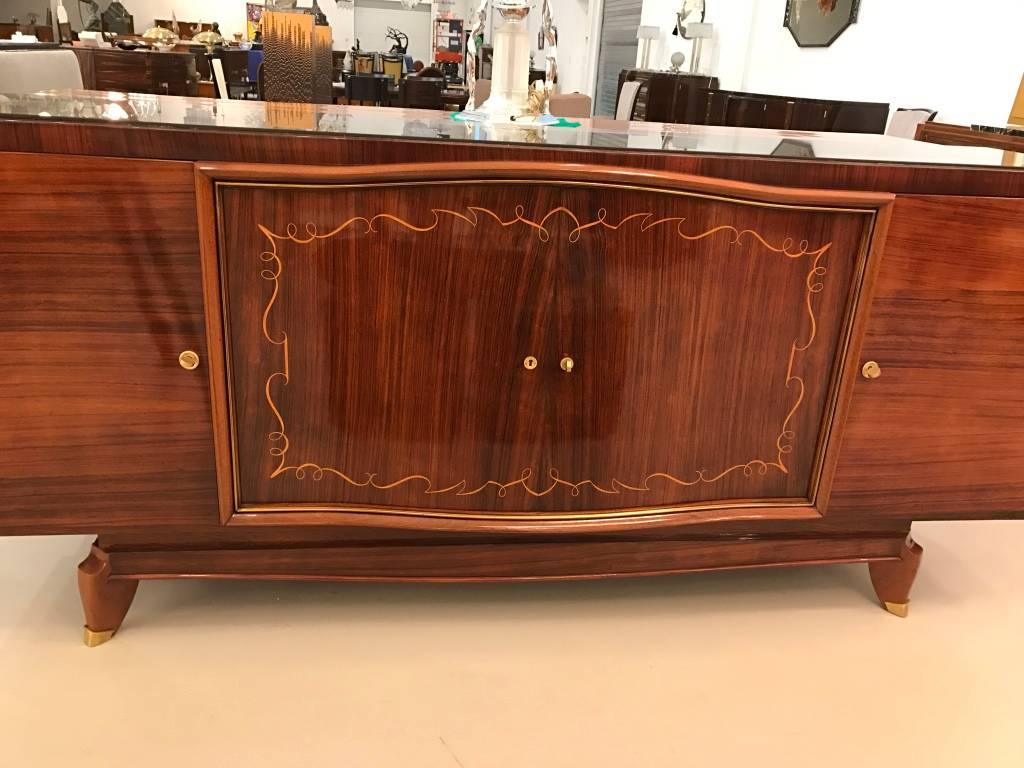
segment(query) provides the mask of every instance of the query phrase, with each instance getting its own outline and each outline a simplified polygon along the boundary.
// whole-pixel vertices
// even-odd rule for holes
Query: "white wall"
[[[1005,123],[1024,65],[1024,2],[1017,0],[897,0],[862,0],[858,23],[850,27],[829,49],[799,49],[782,23],[781,13],[763,0],[758,3],[745,86],[755,92],[782,87],[799,88],[798,95],[890,102],[894,106],[938,108],[943,120],[960,123]],[[955,32],[959,24],[973,28],[973,34]],[[770,61],[770,67],[759,66]]]
[[[590,93],[591,86],[586,77],[590,44],[590,30],[589,13],[592,0],[551,0],[553,21],[559,32],[557,51],[558,89],[561,94],[574,92]],[[535,0],[534,6],[527,18],[535,68],[542,70],[546,68],[545,51],[537,47],[538,33],[541,27],[541,0]]]
[[[717,26],[710,52],[705,42],[705,70],[717,75],[723,88],[788,95],[888,102],[894,106],[938,108],[942,120],[963,123],[1005,123],[1024,65],[1024,1],[1015,0],[861,0],[858,22],[850,27],[829,48],[799,48],[783,24],[786,0],[708,0],[708,20]],[[645,0],[641,23],[661,26],[662,37],[652,45],[651,67],[667,68],[672,50],[683,50],[689,59],[688,43],[670,35],[678,0]],[[958,27],[972,30],[960,34]]]
[[[387,26],[392,26],[407,35],[409,40],[408,52],[415,60],[430,61],[432,48],[431,43],[432,26],[431,5],[422,3],[412,9],[405,9],[399,2],[372,0],[366,2],[355,0],[354,35],[359,39],[363,50],[388,52],[395,43],[386,37]]]

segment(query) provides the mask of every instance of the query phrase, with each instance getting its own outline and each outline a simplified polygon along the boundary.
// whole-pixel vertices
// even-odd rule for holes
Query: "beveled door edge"
[[[833,386],[824,434],[821,460],[814,481],[814,503],[822,515],[826,515],[840,453],[844,427],[851,407],[854,388],[859,377],[864,337],[874,295],[874,288],[881,261],[895,197],[890,195],[890,200],[880,204],[864,237],[861,249],[861,265],[858,283],[850,295],[842,353],[836,355],[837,375],[833,375]]]
[[[216,203],[215,178],[194,165],[197,212],[207,345],[207,369],[209,378],[213,421],[214,454],[220,523],[227,523],[236,512],[235,491],[229,406],[229,388],[226,360],[224,324],[225,318],[222,295],[218,240],[219,236],[219,208]]]

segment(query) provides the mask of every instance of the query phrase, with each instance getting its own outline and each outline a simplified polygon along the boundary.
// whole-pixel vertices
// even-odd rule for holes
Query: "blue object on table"
[[[248,51],[247,66],[248,77],[251,82],[257,82],[259,66],[263,62],[264,52],[262,49],[251,49]]]

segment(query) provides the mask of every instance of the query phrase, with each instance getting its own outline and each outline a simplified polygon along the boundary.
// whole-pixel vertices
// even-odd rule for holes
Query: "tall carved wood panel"
[[[218,244],[206,258],[215,259],[223,317],[226,434],[233,512],[363,512],[456,520],[553,521],[609,519],[717,509],[815,515],[839,393],[840,375],[864,285],[875,209],[772,203],[697,191],[528,177],[492,184],[487,178],[372,184],[302,185],[301,175],[292,183],[218,184],[216,193]]]

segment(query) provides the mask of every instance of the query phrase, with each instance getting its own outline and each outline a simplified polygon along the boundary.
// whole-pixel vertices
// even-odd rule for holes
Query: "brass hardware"
[[[560,364],[561,369],[565,372],[569,373],[573,370],[574,362],[572,358],[568,356],[566,356],[561,359]]]
[[[862,374],[864,378],[871,380],[879,378],[882,373],[880,366],[876,361],[867,361],[862,368]]]
[[[887,611],[901,618],[906,618],[909,611],[909,602],[902,603],[884,602],[883,605]]]
[[[99,631],[91,630],[88,626],[84,626],[84,644],[88,647],[95,647],[103,644],[110,640],[114,635],[117,630]]]
[[[523,362],[524,367],[528,370],[533,370],[538,366],[538,361],[536,357],[532,356],[527,356]]]
[[[199,357],[197,353],[187,349],[179,354],[178,360],[181,367],[187,370],[195,370],[199,365]]]

